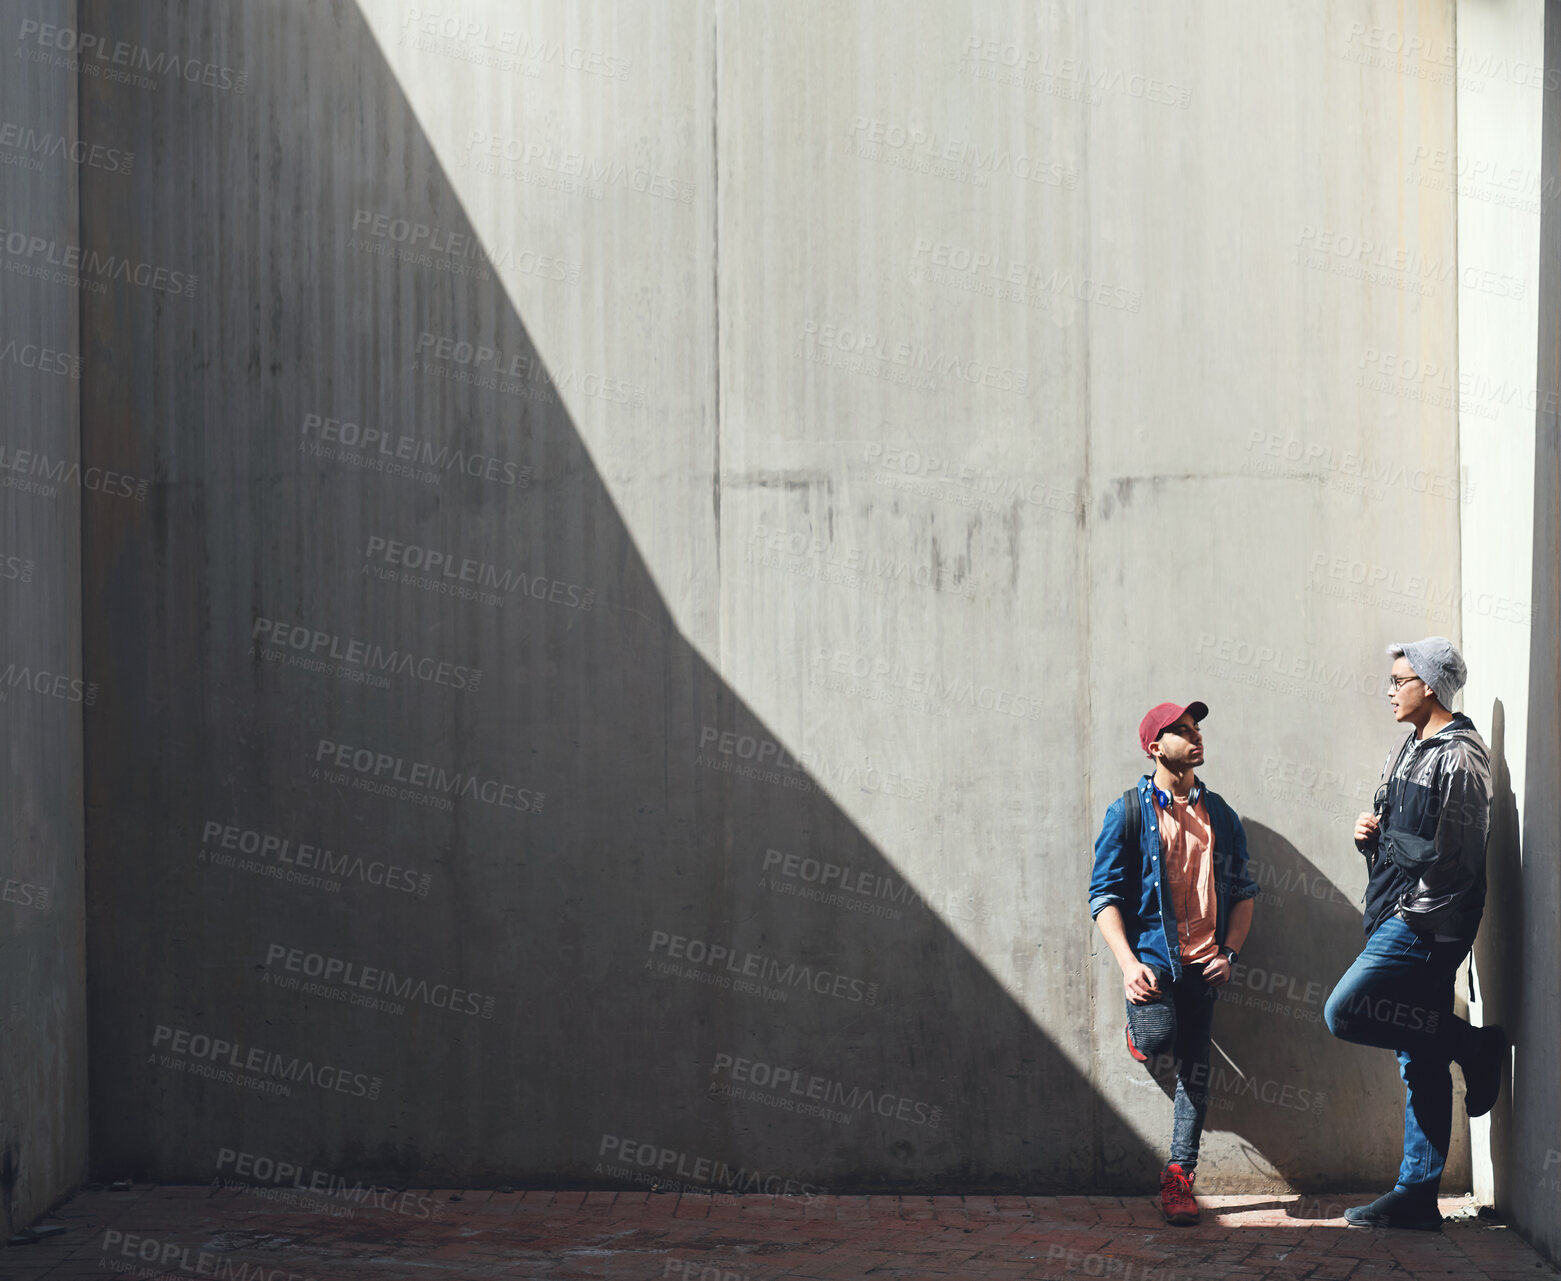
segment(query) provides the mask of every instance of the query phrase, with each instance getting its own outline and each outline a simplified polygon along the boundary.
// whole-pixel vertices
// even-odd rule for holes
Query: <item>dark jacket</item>
[[[1488,749],[1469,718],[1459,712],[1440,732],[1417,741],[1412,730],[1389,755],[1381,779],[1385,786],[1386,820],[1377,836],[1356,845],[1368,859],[1369,877],[1363,916],[1368,938],[1390,915],[1399,914],[1418,934],[1472,940],[1478,930],[1486,894],[1485,850],[1490,818],[1491,779]],[[1435,860],[1416,877],[1395,865],[1382,849],[1382,837],[1399,831],[1430,845]],[[1407,752],[1407,771],[1399,778],[1397,766]]]
[[[1137,795],[1141,818],[1139,849],[1126,849],[1126,810],[1121,795],[1108,808],[1097,840],[1089,892],[1089,903],[1092,920],[1105,907],[1115,903],[1122,913],[1127,940],[1141,962],[1181,978],[1177,924],[1170,894],[1165,890],[1158,817],[1148,773],[1139,780]],[[1216,943],[1224,945],[1231,904],[1257,895],[1259,887],[1247,873],[1248,853],[1244,831],[1237,815],[1218,794],[1205,788],[1201,797],[1209,817],[1213,841],[1213,873],[1216,902]]]

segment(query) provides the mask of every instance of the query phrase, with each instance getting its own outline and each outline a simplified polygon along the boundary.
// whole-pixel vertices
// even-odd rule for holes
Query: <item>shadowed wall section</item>
[[[180,85],[100,111],[128,136],[160,139],[132,205],[87,196],[90,237],[131,240],[199,280],[194,296],[117,300],[89,314],[88,440],[122,468],[158,478],[144,508],[88,522],[91,661],[106,689],[91,726],[95,1166],[100,1173],[194,1182],[233,1172],[230,1151],[414,1183],[628,1186],[645,1176],[720,1188],[724,1168],[762,1173],[761,1187],[1067,1189],[1142,1183],[1154,1156],[821,787],[679,633],[570,417],[567,401],[593,372],[550,366],[529,334],[548,315],[518,316],[355,8],[199,10],[224,63],[276,57],[288,75],[252,74],[242,96]],[[701,260],[705,223],[659,265],[669,290]],[[684,411],[695,438],[712,431],[710,387],[691,385]],[[446,336],[481,335],[485,370],[465,369]],[[197,11],[173,11],[142,43],[177,42]],[[91,18],[111,30],[122,12],[104,5]],[[871,777],[853,760],[837,784]],[[201,175],[194,200],[177,178]]]
[[[1248,820],[1269,900],[1215,1034],[1225,1057],[1201,1175],[1227,1189],[1360,1185],[1391,1173],[1400,1095],[1389,1057],[1368,1065],[1303,1016],[1354,955],[1348,911],[1363,874],[1347,828],[1391,738],[1381,649],[1403,622],[1355,573],[1456,574],[1460,492],[1455,412],[1375,376],[1373,351],[1435,356],[1456,343],[1454,195],[1402,181],[1408,159],[1452,138],[1452,89],[1374,61],[1373,30],[1450,42],[1452,6],[1373,6],[1365,24],[1256,10],[1005,6],[976,18],[931,4],[889,21],[826,5],[424,7],[251,1],[222,7],[84,4],[78,27],[139,50],[141,84],[83,77],[82,120],[138,155],[130,184],[82,171],[82,239],[149,267],[81,307],[85,460],[150,482],[144,501],[85,509],[85,665],[101,690],[86,722],[93,1165],[98,1174],[204,1181],[257,1157],[341,1176],[464,1184],[744,1186],[1059,1192],[1150,1186],[1170,1123],[1160,1091],[1122,1050],[1120,979],[1087,920],[1085,885],[1100,812],[1142,768],[1133,733],[1144,707],[1169,696],[1208,700],[1209,780]]]
[[[0,421],[0,737],[5,754],[0,769],[0,1174],[0,1234],[22,1229],[84,1177],[87,1160],[87,1058],[83,889],[82,716],[93,695],[81,658],[80,527],[83,506],[125,501],[102,491],[100,474],[83,474],[78,455],[79,309],[84,294],[65,258],[81,242],[77,221],[78,143],[76,81],[70,69],[8,55],[0,85],[0,119],[6,126],[0,185]],[[70,27],[74,3],[8,5],[3,21],[10,37],[24,20]]]

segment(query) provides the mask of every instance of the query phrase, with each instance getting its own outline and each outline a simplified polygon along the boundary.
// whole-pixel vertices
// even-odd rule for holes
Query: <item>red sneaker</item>
[[[1185,1173],[1179,1164],[1171,1162],[1163,1172],[1161,1178],[1161,1207],[1167,1221],[1173,1225],[1184,1226],[1197,1224],[1199,1220],[1199,1208],[1194,1198],[1192,1186],[1196,1173]]]
[[[1148,1056],[1139,1050],[1132,1040],[1130,1024],[1124,1026],[1127,1047],[1132,1057],[1139,1062],[1146,1062]]]

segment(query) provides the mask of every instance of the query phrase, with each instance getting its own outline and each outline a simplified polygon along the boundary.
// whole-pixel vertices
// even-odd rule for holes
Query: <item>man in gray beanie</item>
[[[1468,716],[1449,710],[1468,673],[1462,657],[1446,637],[1389,645],[1393,659],[1391,701],[1395,718],[1412,729],[1388,756],[1372,813],[1358,816],[1355,842],[1369,863],[1364,919],[1367,944],[1326,1001],[1325,1018],[1332,1035],[1360,1044],[1396,1050],[1407,1093],[1403,1158],[1395,1187],[1375,1202],[1346,1211],[1352,1226],[1440,1229],[1437,1194],[1451,1135],[1452,1089],[1450,1063],[1457,1060],[1464,1074],[1466,1106],[1470,1117],[1486,1114],[1496,1101],[1511,1046],[1500,1026],[1475,1028],[1453,1013],[1453,977],[1473,944],[1486,896],[1485,851],[1491,796],[1489,751]]]

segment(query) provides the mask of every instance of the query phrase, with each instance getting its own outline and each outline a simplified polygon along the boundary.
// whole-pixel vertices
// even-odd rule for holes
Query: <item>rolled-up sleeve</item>
[[[1107,808],[1100,833],[1095,843],[1094,861],[1089,887],[1089,909],[1092,920],[1108,905],[1124,905],[1128,853],[1123,849],[1125,830],[1125,811],[1123,801],[1120,797]]]

